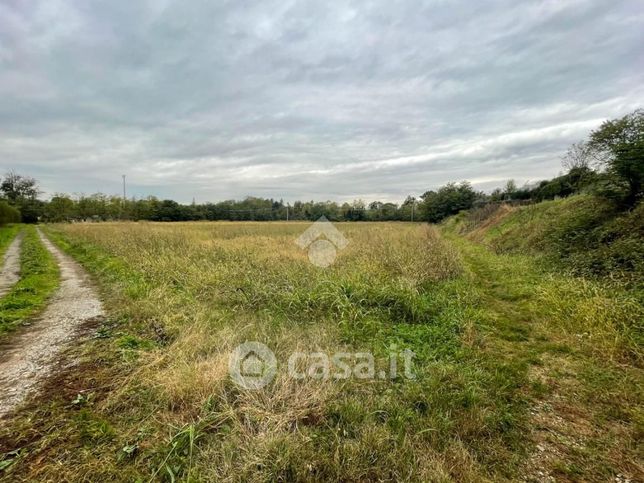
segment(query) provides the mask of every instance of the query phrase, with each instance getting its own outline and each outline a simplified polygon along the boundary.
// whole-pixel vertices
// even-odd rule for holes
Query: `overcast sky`
[[[640,0],[464,1],[293,1],[289,0],[141,1],[0,0],[0,168],[37,177],[46,196],[56,192],[119,193],[122,173],[127,175],[128,195],[152,195],[184,201],[214,201],[251,195],[286,199],[354,199],[400,201],[451,181],[467,180],[487,191],[513,177],[519,184],[557,175],[566,146],[583,138],[603,121],[644,106],[644,2]]]

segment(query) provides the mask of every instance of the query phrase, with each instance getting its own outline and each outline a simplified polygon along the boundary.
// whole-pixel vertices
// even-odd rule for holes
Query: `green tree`
[[[12,171],[6,174],[0,185],[0,191],[9,203],[20,211],[21,215],[22,221],[26,223],[36,223],[42,211],[42,203],[37,200],[38,192],[37,181],[33,178],[20,175]]]
[[[400,207],[397,214],[396,218],[400,220],[409,221],[413,218],[418,221],[419,217],[417,211],[417,201],[415,197],[411,196],[407,196],[407,197]],[[413,211],[413,217],[411,216]]]
[[[152,218],[155,221],[183,221],[187,219],[185,209],[178,202],[171,200],[162,200],[155,208]]]
[[[36,198],[39,192],[37,186],[37,182],[34,178],[23,176],[11,171],[6,174],[0,185],[0,190],[6,198],[11,204],[15,205],[24,200],[29,199],[31,200]]]
[[[629,206],[634,206],[641,196],[644,183],[644,110],[639,109],[621,118],[604,122],[599,128],[591,133],[589,145],[597,159],[607,168],[607,172],[613,176],[617,182],[624,186],[625,191],[624,202]]]
[[[54,222],[58,222],[69,221],[75,218],[77,214],[76,209],[76,204],[68,195],[62,194],[55,194],[46,206],[44,214],[47,221]]]
[[[422,201],[420,209],[423,219],[430,222],[435,223],[440,221],[463,210],[470,209],[481,195],[474,190],[469,183],[465,181],[459,184],[450,183],[440,188],[437,192],[429,191],[422,195]]]

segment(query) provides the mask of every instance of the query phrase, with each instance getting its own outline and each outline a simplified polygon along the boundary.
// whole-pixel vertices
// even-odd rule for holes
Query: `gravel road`
[[[102,305],[85,271],[72,259],[57,248],[38,230],[43,243],[56,259],[61,273],[61,285],[52,297],[44,311],[28,325],[23,327],[0,347],[0,418],[14,410],[31,394],[37,389],[39,383],[51,373],[62,350],[70,345],[78,336],[80,327],[89,320],[100,317],[104,314]]]

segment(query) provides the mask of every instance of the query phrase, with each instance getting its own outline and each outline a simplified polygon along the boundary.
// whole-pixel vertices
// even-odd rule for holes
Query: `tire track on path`
[[[60,286],[41,315],[35,318],[29,326],[25,327],[0,347],[0,419],[14,410],[37,389],[39,383],[50,375],[61,351],[79,336],[79,330],[84,323],[104,315],[103,307],[86,273],[77,262],[54,246],[38,228],[38,233],[43,244],[55,258],[60,268],[61,281]]]
[[[4,254],[2,267],[0,271],[0,297],[6,295],[20,278],[20,259],[22,240],[25,232],[20,232],[11,243]]]

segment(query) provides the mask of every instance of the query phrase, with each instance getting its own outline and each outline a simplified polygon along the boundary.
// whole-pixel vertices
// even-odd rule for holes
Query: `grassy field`
[[[350,242],[326,270],[313,266],[294,240],[308,227],[307,223],[248,223],[119,223],[56,225],[46,228],[50,238],[94,273],[110,316],[90,343],[76,350],[77,370],[62,372],[45,399],[33,401],[0,436],[0,465],[7,480],[230,481],[461,481],[538,480],[544,470],[563,480],[612,480],[619,474],[642,478],[638,455],[642,424],[641,351],[633,329],[644,316],[641,304],[628,290],[549,271],[531,255],[496,252],[456,234],[456,230],[401,223],[335,224]],[[283,368],[292,352],[370,352],[379,368],[387,366],[391,350],[413,350],[415,379],[293,379]],[[274,381],[259,391],[238,388],[227,374],[230,351],[246,340],[262,341],[275,353],[279,366]]]

